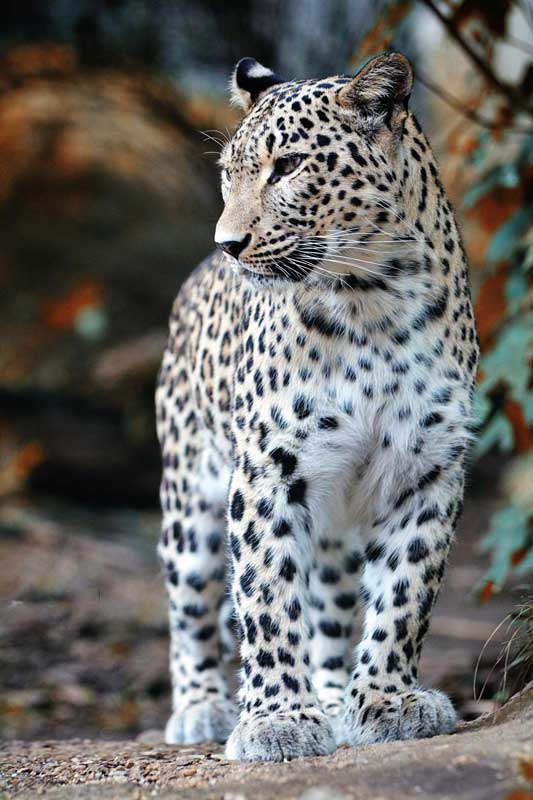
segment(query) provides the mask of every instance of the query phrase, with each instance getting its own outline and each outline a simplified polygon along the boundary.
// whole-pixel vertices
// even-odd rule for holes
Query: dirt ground
[[[44,501],[4,504],[0,518],[0,739],[124,738],[163,727],[169,711],[168,636],[164,584],[155,553],[160,518],[157,512],[93,511]],[[493,633],[518,600],[518,595],[507,590],[482,606],[471,599],[472,590],[485,572],[486,560],[477,553],[478,536],[499,501],[482,493],[470,496],[445,585],[434,614],[421,665],[422,682],[440,687],[450,693],[463,719],[471,719],[493,707],[491,700],[502,677],[498,669],[491,671],[506,633],[505,624]],[[481,702],[474,700],[474,668],[481,654],[476,690],[478,695],[487,681]]]
[[[238,800],[278,798],[305,800],[406,800],[413,797],[460,798],[467,800],[533,800],[533,688],[531,684],[520,696],[515,696],[507,706],[475,722],[463,723],[457,734],[420,741],[403,742],[354,748],[343,747],[330,757],[304,759],[284,764],[242,764],[225,760],[219,747],[201,746],[166,746],[145,741],[108,743],[85,740],[24,744],[17,741],[0,747],[0,797],[25,800],[42,795],[50,800],[104,798],[116,800],[142,800],[155,796],[164,800],[179,798]]]
[[[237,765],[224,761],[219,747],[165,747],[160,734],[169,712],[168,639],[164,585],[155,553],[159,524],[158,512],[82,509],[43,498],[6,502],[0,511],[0,739],[0,797],[86,798],[215,797],[237,800],[244,798],[291,797],[313,800],[356,797],[376,800],[431,795],[436,797],[499,798],[524,782],[519,759],[530,758],[533,701],[522,699],[521,712],[487,723],[480,729],[468,722],[458,735],[429,741],[353,749],[343,748],[329,759],[310,759],[289,765]],[[421,665],[422,681],[449,692],[464,722],[494,711],[502,674],[494,665],[506,636],[506,623],[498,627],[519,599],[519,592],[504,591],[482,606],[472,599],[472,591],[485,572],[486,560],[478,551],[479,536],[500,500],[481,489],[470,494],[445,586],[434,614]]]

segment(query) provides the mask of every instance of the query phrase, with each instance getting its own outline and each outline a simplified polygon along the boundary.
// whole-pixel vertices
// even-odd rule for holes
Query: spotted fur
[[[408,61],[398,53],[372,59],[357,76],[287,82],[249,58],[239,63],[234,78],[236,97],[248,112],[221,156],[225,205],[215,238],[225,253],[209,256],[183,286],[174,305],[157,394],[157,420],[164,467],[161,491],[163,526],[159,552],[165,567],[170,609],[173,714],[166,729],[168,742],[227,741],[227,754],[232,758],[276,760],[333,752],[336,740],[354,744],[430,736],[454,729],[455,713],[444,694],[419,687],[418,661],[462,506],[465,449],[469,442],[478,351],[464,249],[429,145],[407,103],[413,79]],[[232,608],[242,664],[239,715],[230,694],[222,662],[229,645]],[[352,623],[359,604],[365,608],[362,638],[351,658]]]

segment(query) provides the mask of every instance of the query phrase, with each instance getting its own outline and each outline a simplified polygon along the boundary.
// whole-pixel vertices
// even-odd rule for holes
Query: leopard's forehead
[[[276,85],[257,101],[242,121],[235,133],[224,156],[227,162],[245,164],[253,168],[255,161],[265,155],[271,154],[273,149],[291,145],[296,148],[311,144],[312,136],[320,129],[339,125],[341,113],[335,102],[335,93],[351,79],[346,76],[339,75],[327,79],[291,81]]]

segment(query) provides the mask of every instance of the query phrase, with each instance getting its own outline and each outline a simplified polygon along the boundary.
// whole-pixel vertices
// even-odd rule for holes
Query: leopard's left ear
[[[247,112],[251,107],[267,89],[274,85],[285,82],[283,78],[268,68],[264,66],[252,58],[243,58],[237,64],[233,73],[231,82],[232,96],[232,101],[239,105]]]
[[[337,101],[341,106],[354,110],[363,120],[376,127],[383,122],[394,130],[403,124],[408,102],[413,86],[413,72],[410,62],[403,54],[396,52],[389,52],[371,59],[337,94]]]

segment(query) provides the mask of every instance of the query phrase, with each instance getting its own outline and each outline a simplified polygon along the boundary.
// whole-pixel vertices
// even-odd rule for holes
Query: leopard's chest
[[[349,483],[352,501],[363,503],[385,476],[396,475],[398,484],[409,471],[430,468],[437,454],[447,446],[448,430],[444,423],[429,429],[435,404],[446,402],[433,419],[447,418],[455,425],[460,425],[462,388],[452,385],[446,371],[450,361],[441,343],[439,326],[433,326],[431,334],[403,326],[403,335],[379,325],[372,325],[359,316],[355,324],[350,318],[303,315],[293,298],[245,291],[239,296],[240,310],[231,322],[224,317],[216,327],[212,316],[209,320],[211,335],[197,350],[202,357],[197,359],[196,396],[209,443],[232,470],[236,446],[252,460],[259,464],[269,443],[289,443],[312,476],[322,477],[339,487]],[[237,315],[243,322],[234,328]],[[394,319],[403,318],[400,308]]]

